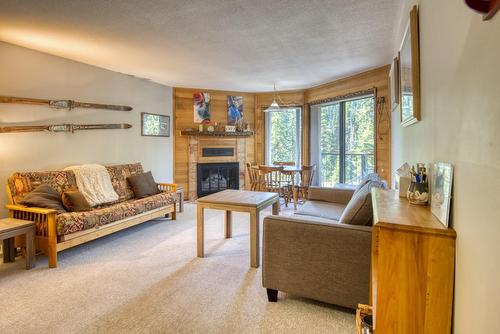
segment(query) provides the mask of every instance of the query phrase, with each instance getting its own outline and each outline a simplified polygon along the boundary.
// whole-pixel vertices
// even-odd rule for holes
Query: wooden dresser
[[[397,191],[374,189],[372,195],[374,214],[374,222],[372,240],[372,256],[370,301],[373,310],[374,332],[378,334],[417,334],[450,333],[451,327],[454,277],[454,265],[456,232],[452,229],[444,227],[432,214],[428,206],[411,205],[406,199],[399,197]]]

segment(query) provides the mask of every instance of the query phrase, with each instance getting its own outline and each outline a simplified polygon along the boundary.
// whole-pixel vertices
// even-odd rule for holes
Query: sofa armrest
[[[264,218],[263,235],[263,270],[262,275],[264,287],[355,309],[358,303],[367,303],[369,296],[370,262],[371,252],[371,227],[339,224],[332,224],[317,222],[307,219],[279,216],[268,216]]]
[[[158,187],[160,191],[170,191],[175,192],[177,189],[177,184],[169,183],[157,183]]]
[[[57,211],[53,209],[44,208],[32,207],[22,206],[24,205],[7,204],[9,205],[5,205],[5,208],[9,210],[12,213],[17,211],[18,212],[23,212],[39,214],[45,215],[52,214],[52,213],[56,215]]]
[[[355,188],[351,186],[340,186],[340,185],[333,188],[321,187],[310,187],[308,194],[308,199],[313,200],[318,200],[336,203],[343,204],[347,204],[350,200],[354,192]]]

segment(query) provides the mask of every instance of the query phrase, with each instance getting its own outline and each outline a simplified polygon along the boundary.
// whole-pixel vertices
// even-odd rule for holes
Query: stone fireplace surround
[[[192,201],[197,199],[197,167],[198,163],[214,163],[237,162],[239,163],[239,189],[245,189],[245,162],[246,152],[245,137],[213,137],[193,136],[188,137],[188,146],[189,150],[188,163],[188,180],[189,188],[188,199]],[[213,156],[207,157],[202,154],[204,148],[233,148],[233,155],[229,156]]]

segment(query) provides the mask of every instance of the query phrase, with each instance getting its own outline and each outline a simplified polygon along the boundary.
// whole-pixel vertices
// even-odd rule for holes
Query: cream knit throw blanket
[[[78,189],[84,196],[91,206],[94,206],[115,201],[119,199],[118,195],[114,190],[112,185],[110,176],[107,170],[104,166],[96,164],[87,164],[83,165],[66,167],[64,170],[70,170],[75,173]]]

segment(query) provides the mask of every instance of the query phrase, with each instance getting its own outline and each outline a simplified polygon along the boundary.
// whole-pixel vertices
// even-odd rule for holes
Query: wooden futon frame
[[[36,223],[35,245],[36,249],[48,256],[48,264],[51,269],[57,267],[57,253],[67,249],[87,242],[139,224],[155,218],[163,217],[170,215],[172,220],[176,220],[176,207],[175,203],[114,222],[82,231],[70,234],[65,236],[64,241],[59,241],[57,236],[56,221],[56,211],[52,209],[39,208],[12,204],[13,200],[9,187],[7,185],[7,193],[11,204],[5,206],[9,212],[9,217],[14,218],[32,221]],[[163,183],[158,183],[160,191],[176,192],[177,184]],[[18,239],[15,245],[19,245]]]

